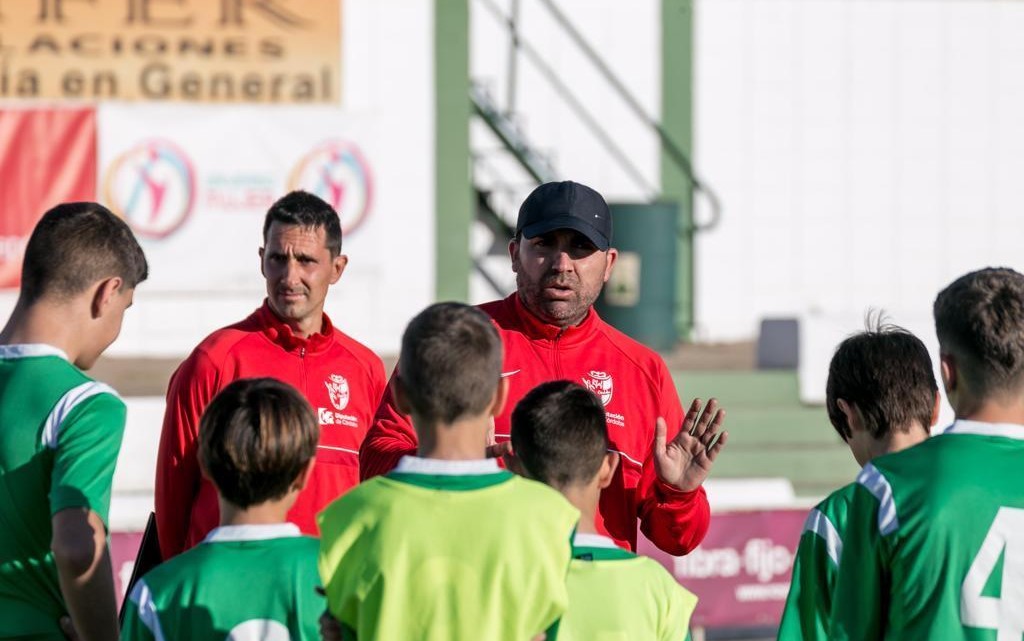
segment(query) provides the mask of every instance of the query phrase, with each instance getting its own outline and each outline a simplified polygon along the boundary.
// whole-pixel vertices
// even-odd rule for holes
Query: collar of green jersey
[[[513,474],[498,467],[497,462],[493,459],[454,461],[404,456],[394,470],[386,475],[389,479],[425,488],[452,491],[467,491],[487,488],[507,481],[513,478]]]
[[[612,539],[602,535],[581,533],[577,532],[573,537],[572,546],[573,559],[588,561],[627,560],[637,557],[633,553],[618,547]]]

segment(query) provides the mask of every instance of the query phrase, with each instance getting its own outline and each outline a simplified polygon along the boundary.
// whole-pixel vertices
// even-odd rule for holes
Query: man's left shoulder
[[[356,360],[368,368],[374,370],[378,369],[383,373],[383,364],[381,358],[371,349],[339,329],[335,327],[332,335],[335,345],[347,351]]]
[[[619,353],[621,357],[652,376],[660,375],[668,370],[664,360],[657,352],[615,328],[602,319],[598,318],[597,333],[607,345]]]

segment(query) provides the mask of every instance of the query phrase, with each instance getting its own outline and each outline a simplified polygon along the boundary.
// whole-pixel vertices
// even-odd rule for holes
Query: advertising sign
[[[433,291],[432,242],[434,224],[429,185],[433,175],[426,146],[416,146],[407,133],[385,123],[377,112],[349,112],[334,106],[194,105],[103,103],[98,108],[98,141],[97,198],[126,220],[141,241],[150,263],[150,277],[136,296],[140,313],[131,315],[115,348],[136,353],[184,354],[213,329],[242,319],[260,304],[266,292],[258,255],[266,212],[278,198],[298,188],[323,198],[339,213],[348,268],[328,296],[327,313],[342,330],[386,352],[394,349],[408,319],[428,302]]]
[[[638,551],[659,561],[689,590],[701,599],[691,621],[694,628],[775,626],[779,623],[789,587],[793,561],[807,512],[802,509],[785,509],[714,513],[706,538],[696,550],[684,557],[673,557],[659,550],[651,543],[641,537]]]
[[[19,286],[23,252],[32,229],[45,211],[61,202],[95,200],[96,168],[96,117],[93,110],[86,108],[64,109],[42,108],[44,109],[0,110],[0,196],[0,279],[0,288],[14,288]]]
[[[0,13],[0,99],[142,100],[229,103],[338,103],[340,99],[340,1],[334,0],[93,0],[88,2],[57,0],[27,0],[3,3]]]

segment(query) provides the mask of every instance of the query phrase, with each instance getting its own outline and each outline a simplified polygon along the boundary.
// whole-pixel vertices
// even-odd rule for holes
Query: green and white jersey
[[[108,516],[112,478],[123,435],[126,413],[125,405],[110,387],[94,381],[69,362],[63,352],[46,344],[0,346],[0,638],[17,637],[64,639],[56,622],[66,611],[50,546],[52,538],[51,517],[66,508],[86,508],[97,513],[106,524]]]
[[[784,609],[778,635],[779,641],[800,641],[827,640],[829,635],[832,600],[839,563],[843,548],[842,534],[846,526],[849,506],[857,484],[852,483],[834,492],[812,509],[807,517],[793,564],[791,585]]]
[[[904,451],[877,458],[860,473],[851,503],[832,612],[832,638],[840,640],[888,639],[923,640],[1020,641],[1024,635],[1024,425],[956,421],[947,432]]]
[[[390,474],[361,483],[325,509],[318,517],[321,533],[320,571],[326,588],[329,609],[349,638],[370,641],[416,640],[421,641],[524,641],[548,630],[548,641],[555,639],[552,629],[564,612],[568,602],[565,582],[571,556],[571,536],[580,514],[555,490],[500,469],[494,460],[444,461],[406,456]]]
[[[151,570],[132,588],[122,628],[122,640],[130,641],[319,641],[318,619],[325,609],[324,599],[315,590],[320,584],[317,566],[319,543],[315,538],[302,536],[296,525],[284,524],[222,526],[211,531],[201,544]]]
[[[684,641],[687,637],[690,618],[697,604],[697,597],[684,588],[657,562],[647,557],[637,555],[617,547],[611,538],[593,534],[575,534],[573,550],[573,557],[568,576],[569,608],[558,628],[560,641]]]

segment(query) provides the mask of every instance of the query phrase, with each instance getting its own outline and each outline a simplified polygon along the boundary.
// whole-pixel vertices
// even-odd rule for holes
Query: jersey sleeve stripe
[[[863,468],[856,481],[870,492],[879,501],[878,522],[879,533],[883,536],[888,535],[895,531],[899,526],[895,503],[891,486],[888,481],[879,470],[870,463]]]
[[[135,585],[129,598],[136,606],[138,610],[139,618],[152,634],[156,641],[166,641],[159,620],[156,606],[153,600],[151,592],[144,579],[140,579]]]
[[[56,449],[58,443],[61,424],[65,419],[76,407],[90,398],[106,392],[120,398],[116,391],[108,385],[94,381],[90,381],[77,386],[65,393],[58,401],[47,417],[41,439],[43,445],[51,449]]]
[[[805,522],[804,529],[805,532],[811,532],[823,539],[826,545],[826,549],[830,559],[835,566],[839,565],[843,546],[841,538],[837,530],[827,516],[818,509],[812,509]]]

